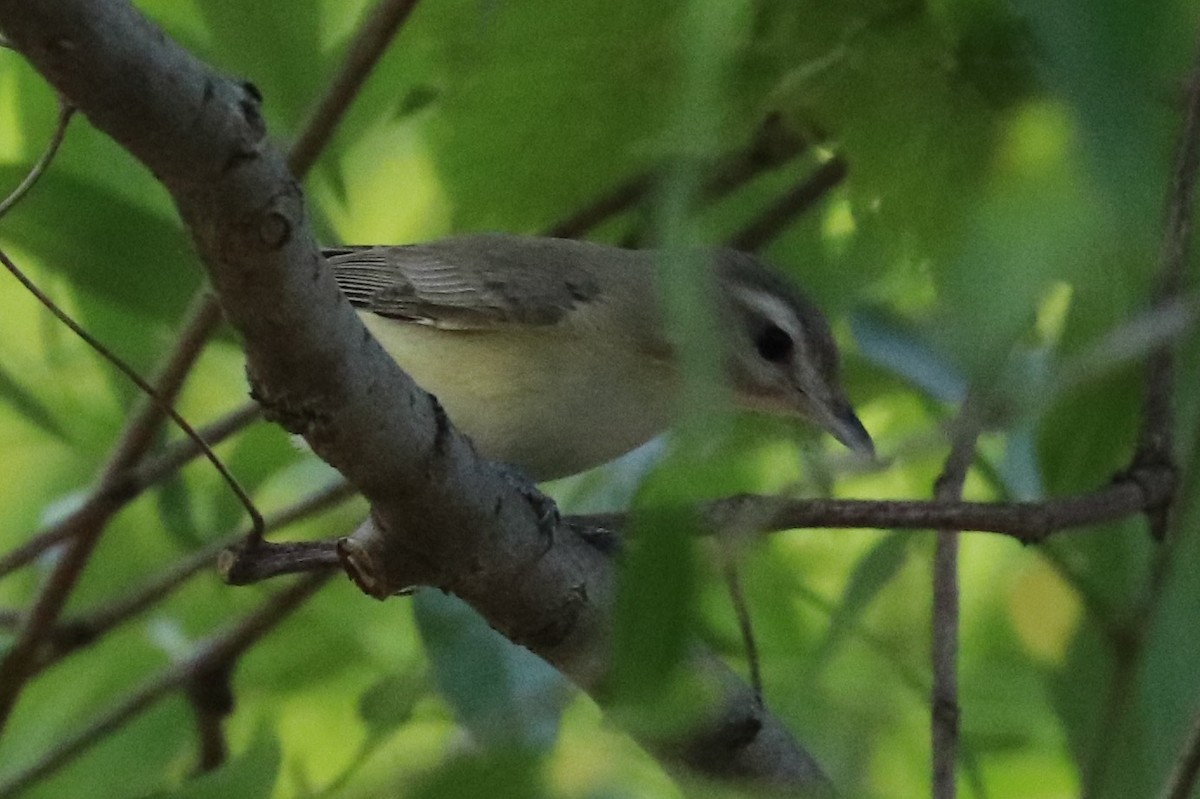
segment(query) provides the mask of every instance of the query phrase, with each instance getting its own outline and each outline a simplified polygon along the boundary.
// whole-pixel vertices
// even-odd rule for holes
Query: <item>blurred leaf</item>
[[[169,221],[99,186],[57,170],[43,174],[36,191],[31,192],[4,218],[0,233],[5,241],[36,257],[39,263],[66,276],[77,287],[142,316],[160,321],[177,319],[200,282],[199,271],[191,267],[195,258],[178,222]],[[15,185],[25,173],[25,169],[0,164],[0,185]]]
[[[31,424],[53,437],[65,443],[69,443],[66,433],[57,421],[53,412],[34,395],[18,382],[7,370],[0,366],[0,400],[5,402]]]
[[[693,540],[698,525],[693,511],[683,508],[651,507],[637,508],[635,516],[636,540],[626,553],[619,577],[615,624],[613,678],[616,694],[628,703],[642,702],[659,693],[683,661],[695,629],[696,566]]]
[[[950,38],[954,41],[955,68],[960,75],[975,86],[995,107],[1003,107],[1024,100],[1038,88],[1035,64],[1035,45],[1032,28],[1025,18],[1015,15],[1007,2],[988,0],[960,0],[956,2],[932,3],[929,12],[945,24]]]
[[[1160,155],[1168,144],[1174,116],[1161,98],[1172,94],[1170,71],[1180,69],[1174,58],[1190,49],[1195,18],[1185,25],[1173,18],[1173,3],[1128,4],[1119,0],[1098,0],[1083,6],[1017,0],[1012,7],[1028,21],[1042,56],[1041,66],[1049,81],[1080,113],[1088,165],[1103,195],[1119,199],[1123,209],[1121,229],[1149,243],[1154,231],[1142,225],[1122,224],[1157,213],[1165,175],[1165,161]]]
[[[194,508],[191,493],[186,482],[176,473],[161,483],[154,495],[160,518],[167,533],[185,550],[198,547],[203,540],[196,522]]]
[[[422,697],[427,689],[426,679],[412,672],[393,672],[382,677],[360,696],[358,706],[360,716],[366,724],[371,738],[384,738],[410,719],[416,702]]]
[[[934,349],[929,342],[909,325],[879,309],[856,311],[851,317],[851,325],[855,340],[862,355],[879,367],[897,374],[941,402],[959,403],[965,398],[966,381],[960,370]]]
[[[1000,462],[998,472],[1007,495],[1018,501],[1039,501],[1045,497],[1036,446],[1037,442],[1036,431],[1029,426],[1023,426],[1009,432],[1005,439],[1004,456]]]
[[[844,590],[841,602],[832,614],[826,634],[813,657],[813,669],[823,668],[842,642],[850,635],[867,608],[891,581],[908,560],[910,545],[914,539],[912,535],[896,532],[884,535],[857,563]]]
[[[421,590],[413,598],[418,627],[433,668],[433,679],[442,695],[454,710],[457,720],[470,732],[477,743],[488,749],[519,749],[544,750],[552,746],[557,736],[562,709],[572,690],[558,672],[528,650],[510,642],[493,629],[474,611],[459,599],[435,590]]]
[[[449,193],[457,200],[455,228],[527,230],[541,228],[602,189],[647,164],[675,74],[675,55],[671,25],[681,3],[647,3],[630,0],[585,0],[566,6],[513,3],[491,4],[462,0],[425,7],[424,22],[430,26],[438,72],[446,86],[428,129]],[[580,19],[605,19],[604,25],[580,26]]]
[[[265,112],[275,125],[283,125],[283,131],[293,130],[302,112],[310,106],[329,64],[320,34],[321,9],[317,0],[294,0],[288,3],[256,3],[248,5],[234,0],[197,0],[197,5],[212,41],[212,49],[220,53],[223,68],[255,84],[265,99]],[[264,36],[269,31],[270,46],[264,46]]]
[[[206,773],[189,780],[177,790],[151,794],[145,799],[227,799],[231,797],[265,797],[271,795],[280,771],[281,757],[279,742],[274,736],[264,730],[260,730],[246,751],[235,757],[213,772]]]
[[[450,759],[431,775],[425,776],[409,796],[415,799],[455,799],[486,796],[490,799],[535,799],[547,795],[542,783],[538,759],[531,754],[508,750],[504,751],[491,751],[475,757],[461,756]]]

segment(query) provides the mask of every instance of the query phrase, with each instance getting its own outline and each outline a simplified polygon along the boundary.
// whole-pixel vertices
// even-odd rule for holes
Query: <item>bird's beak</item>
[[[873,442],[869,434],[847,401],[840,399],[830,408],[827,416],[822,421],[830,434],[851,450],[870,459],[875,459],[875,450]]]

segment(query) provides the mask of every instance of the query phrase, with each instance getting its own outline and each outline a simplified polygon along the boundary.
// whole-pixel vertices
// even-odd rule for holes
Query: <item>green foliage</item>
[[[189,780],[175,790],[151,794],[145,799],[217,799],[234,796],[268,796],[276,781],[281,763],[281,755],[278,742],[269,733],[261,732],[244,752],[217,770]]]
[[[442,695],[454,710],[456,718],[480,746],[491,749],[549,749],[557,736],[561,707],[569,693],[562,677],[553,669],[528,651],[513,644],[491,628],[460,600],[436,591],[421,591],[414,599],[417,621],[431,666],[432,676]]]
[[[687,257],[667,261],[668,310],[694,380],[683,423],[661,447],[552,489],[568,506],[632,505],[637,529],[622,558],[610,690],[621,722],[660,735],[686,718],[696,691],[684,664],[698,638],[744,673],[748,667],[713,542],[700,539],[690,501],[743,491],[829,493],[836,496],[927,498],[946,452],[939,430],[970,384],[986,388],[994,412],[966,493],[979,500],[1059,496],[1098,487],[1128,464],[1144,381],[1136,357],[1089,360],[1104,337],[1140,317],[1152,283],[1181,82],[1198,18],[1193,3],[1044,3],[1027,0],[689,0],[587,0],[565,3],[424,0],[369,80],[305,185],[318,228],[333,241],[401,242],[468,230],[541,231],[627,179],[650,169],[661,178],[651,196],[602,229],[609,239],[637,229],[677,246],[723,241],[835,153],[849,164],[849,179],[766,248],[828,311],[842,347],[848,389],[887,462],[865,472],[823,441],[799,457],[792,428],[711,415],[718,352],[697,330],[707,313],[708,287],[692,278]],[[234,759],[216,773],[191,781],[195,725],[178,697],[158,706],[31,791],[30,796],[656,796],[682,790],[529,652],[513,646],[454,599],[432,592],[377,605],[344,584],[332,586],[249,653],[233,677],[237,708],[227,724]],[[1181,342],[1176,402],[1183,489],[1168,559],[1136,520],[1078,531],[1030,549],[983,534],[962,540],[961,795],[974,797],[1153,796],[1162,786],[1200,696],[1195,620],[1200,613],[1195,454],[1200,415],[1200,349],[1190,328]],[[759,642],[768,704],[852,798],[928,794],[929,537],[921,533],[804,530],[734,546]],[[0,245],[96,334],[145,372],[163,352],[201,278],[165,191],[113,143],[77,118],[51,171],[0,224]],[[20,545],[94,479],[137,393],[8,282],[0,292],[0,555]],[[265,589],[229,589],[207,572],[97,644],[49,670],[27,691],[0,744],[0,780],[7,779],[266,596]],[[294,140],[369,4],[335,1],[149,0],[141,6],[204,59],[259,86],[273,137]],[[176,561],[244,524],[240,508],[207,466],[193,465],[131,505],[109,526],[67,616],[127,595]],[[53,93],[15,54],[0,49],[0,195],[20,180],[43,147],[57,117]],[[332,477],[274,426],[258,424],[219,451],[266,511],[283,507]],[[822,141],[818,148],[710,203],[702,194],[713,160],[739,150],[767,115]],[[224,341],[206,354],[180,401],[186,416],[203,424],[246,398],[239,354]],[[47,570],[46,559],[0,581],[0,609],[27,608]],[[357,504],[281,532],[288,539],[344,535],[365,513]]]

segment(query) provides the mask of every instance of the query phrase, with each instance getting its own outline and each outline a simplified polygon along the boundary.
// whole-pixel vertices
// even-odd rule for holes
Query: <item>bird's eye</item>
[[[769,324],[757,336],[755,340],[756,349],[762,358],[773,363],[781,363],[790,360],[795,345],[789,334],[777,325]]]

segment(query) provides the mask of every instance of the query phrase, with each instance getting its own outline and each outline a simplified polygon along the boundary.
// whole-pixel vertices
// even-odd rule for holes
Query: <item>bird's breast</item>
[[[675,404],[675,379],[670,369],[618,336],[597,335],[555,326],[477,330],[447,330],[391,320],[367,312],[359,315],[386,350],[419,385],[437,397],[458,429],[467,434],[483,457],[515,465],[537,481],[578,473],[616,458],[660,433],[669,425]]]

